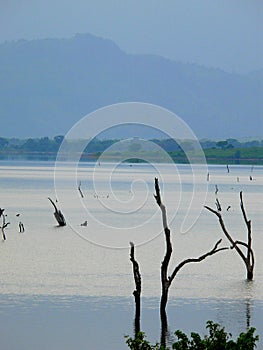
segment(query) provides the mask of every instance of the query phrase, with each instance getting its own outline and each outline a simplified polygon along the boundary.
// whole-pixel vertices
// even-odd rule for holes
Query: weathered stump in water
[[[4,230],[10,223],[8,221],[6,224],[5,219],[6,215],[4,214],[4,210],[6,209],[1,209],[0,207],[0,217],[2,217],[2,227],[1,225],[2,239],[5,240],[6,240],[6,238]]]
[[[48,197],[48,198],[54,207],[55,209],[54,215],[60,227],[61,226],[66,226],[66,222],[64,217],[62,213],[57,207],[51,198]]]

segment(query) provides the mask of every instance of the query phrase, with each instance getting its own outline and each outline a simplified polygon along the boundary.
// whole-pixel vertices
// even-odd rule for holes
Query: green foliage
[[[160,348],[158,343],[157,343],[154,345],[152,345],[145,339],[146,337],[144,332],[139,332],[135,338],[127,337],[128,336],[124,337],[127,338],[126,343],[131,350],[166,350],[162,347]]]
[[[209,164],[249,164],[258,165],[263,164],[263,141],[256,140],[245,142],[240,142],[234,139],[229,139],[217,142],[209,140],[200,140],[206,159]],[[61,144],[64,139],[64,135],[58,135],[51,139],[47,137],[39,138],[30,138],[26,140],[10,139],[0,137],[0,156],[8,157],[8,155],[15,156],[21,156],[29,154],[39,154],[43,155],[48,154],[53,154],[54,159]],[[185,153],[186,152],[194,159],[198,160],[200,155],[195,149],[194,143],[186,140],[181,140],[180,145],[172,139],[168,139],[158,140],[154,139],[150,141],[155,143],[168,153],[175,163],[188,163],[189,161]],[[92,154],[96,160],[102,152],[120,140],[102,140],[95,138],[91,140],[87,141],[87,145],[84,151],[87,154]],[[140,143],[133,142],[127,150],[127,158],[131,156],[129,152],[138,153],[138,160],[146,157],[150,160],[153,155],[153,160],[159,159],[156,152],[142,150]]]
[[[220,141],[216,143],[216,146],[222,149],[225,149],[227,147],[228,143],[227,141]]]
[[[191,340],[184,333],[179,330],[175,332],[177,339],[172,348],[176,350],[252,350],[256,347],[256,343],[260,337],[254,336],[255,328],[251,328],[245,333],[240,334],[236,341],[232,340],[232,334],[225,332],[225,328],[218,324],[208,320],[206,328],[208,329],[209,335],[205,335],[203,339],[196,333],[191,333]]]
[[[256,165],[263,164],[263,147],[248,147],[246,148],[236,148],[214,149],[213,148],[207,149],[203,149],[208,163],[213,164],[251,164]]]
[[[208,329],[208,335],[205,335],[203,338],[197,333],[192,332],[190,338],[185,334],[182,331],[178,330],[175,332],[176,340],[172,345],[172,349],[177,350],[254,350],[259,339],[259,335],[254,335],[255,328],[251,328],[245,333],[240,334],[236,341],[232,340],[232,334],[226,332],[224,327],[222,327],[218,324],[208,320],[206,328]],[[131,350],[166,350],[161,346],[160,348],[159,344],[152,345],[147,341],[144,333],[140,331],[135,339],[131,338],[127,339],[126,343]]]

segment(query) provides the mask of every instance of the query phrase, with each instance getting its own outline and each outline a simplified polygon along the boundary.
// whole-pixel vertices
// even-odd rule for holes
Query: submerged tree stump
[[[66,221],[62,213],[57,207],[51,198],[48,197],[48,198],[54,207],[55,210],[54,215],[60,227],[61,226],[66,226]]]
[[[5,242],[6,238],[6,236],[4,230],[10,223],[8,221],[6,224],[5,220],[5,216],[6,217],[4,213],[4,210],[6,209],[1,209],[0,207],[0,217],[2,217],[2,227],[1,225],[2,238]]]

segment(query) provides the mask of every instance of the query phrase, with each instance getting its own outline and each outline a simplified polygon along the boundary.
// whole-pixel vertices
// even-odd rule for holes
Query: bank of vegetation
[[[209,164],[240,164],[263,165],[263,140],[239,141],[235,139],[228,139],[219,141],[207,140],[200,140],[200,144],[204,152],[206,159]],[[0,159],[16,159],[39,160],[55,160],[57,153],[64,138],[61,134],[52,138],[47,137],[39,138],[20,139],[14,138],[6,138],[0,137]],[[189,163],[187,155],[194,159],[196,156],[197,162],[199,155],[196,146],[192,141],[186,140],[181,140],[177,142],[172,139],[164,139],[160,140],[155,139],[149,140],[148,145],[153,144],[159,146],[159,150],[163,150],[177,163]],[[124,153],[122,148],[121,155],[134,162],[140,161],[140,158],[154,159],[158,159],[156,149],[150,147],[146,149],[142,147],[139,139],[133,138]],[[82,161],[96,160],[106,150],[111,146],[120,141],[116,139],[102,140],[95,138],[87,142],[87,145],[82,155]],[[109,161],[112,155],[115,159],[119,152],[107,152]],[[135,153],[138,155],[138,160],[131,156]]]

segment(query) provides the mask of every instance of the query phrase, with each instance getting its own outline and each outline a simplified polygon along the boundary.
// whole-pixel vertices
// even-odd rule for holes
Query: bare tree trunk
[[[172,252],[172,246],[170,236],[170,230],[168,227],[167,222],[167,218],[166,209],[163,203],[162,203],[159,185],[158,180],[158,178],[155,178],[155,194],[154,196],[157,203],[161,210],[162,214],[162,219],[166,245],[166,250],[164,258],[161,264],[161,276],[162,292],[160,306],[160,310],[161,320],[166,318],[167,320],[166,313],[166,307],[168,300],[168,294],[170,283],[169,284],[168,273],[168,268]]]
[[[161,335],[160,344],[164,347],[162,348],[166,348],[167,338],[169,337],[168,324],[167,315],[165,309],[165,307],[161,312]],[[168,292],[167,294],[167,299],[168,297]]]
[[[173,280],[182,267],[186,264],[194,262],[199,262],[203,260],[207,257],[213,255],[218,252],[229,248],[226,247],[222,248],[218,248],[218,246],[222,240],[219,240],[215,245],[213,249],[199,257],[195,258],[186,259],[176,266],[171,275],[172,276],[168,276],[168,268],[172,253],[172,245],[170,235],[170,229],[168,228],[167,219],[166,208],[162,202],[159,185],[158,178],[155,178],[155,193],[154,195],[156,202],[161,209],[163,226],[165,236],[166,248],[165,255],[161,265],[161,276],[162,292],[160,304],[161,332],[161,345],[165,347],[166,341],[166,335],[168,331],[168,324],[166,312],[166,306],[168,301],[169,293],[169,289]]]
[[[217,210],[215,210],[208,206],[205,206],[206,209],[215,214],[218,218],[221,227],[223,232],[232,245],[230,249],[235,249],[242,259],[246,267],[247,273],[247,280],[252,280],[253,278],[254,264],[255,264],[254,253],[252,249],[252,241],[251,224],[251,220],[248,220],[244,206],[243,199],[242,190],[240,193],[240,205],[244,220],[247,228],[248,242],[249,243],[246,243],[242,241],[235,241],[232,237],[228,231],[226,227],[221,213],[217,204]],[[243,252],[239,247],[240,245],[246,247],[247,251],[246,256]]]
[[[252,241],[251,224],[251,220],[248,220],[247,217],[243,201],[243,194],[241,190],[240,192],[240,205],[243,216],[243,218],[247,227],[247,234],[248,238],[247,249],[247,261],[246,265],[247,269],[247,278],[248,280],[252,280],[253,279],[254,261],[254,254],[252,248]]]
[[[48,198],[54,207],[55,209],[54,215],[60,227],[61,226],[66,226],[66,222],[64,217],[61,211],[57,209],[57,207],[51,198],[48,197]]]
[[[135,310],[134,329],[134,333],[135,339],[140,330],[140,323],[141,303],[141,298],[140,300],[141,292],[141,277],[139,269],[139,265],[137,261],[135,260],[134,255],[134,246],[133,242],[130,242],[131,249],[130,252],[130,261],[132,262],[133,266],[133,272],[135,285],[135,289],[133,292],[134,297],[135,301]]]

